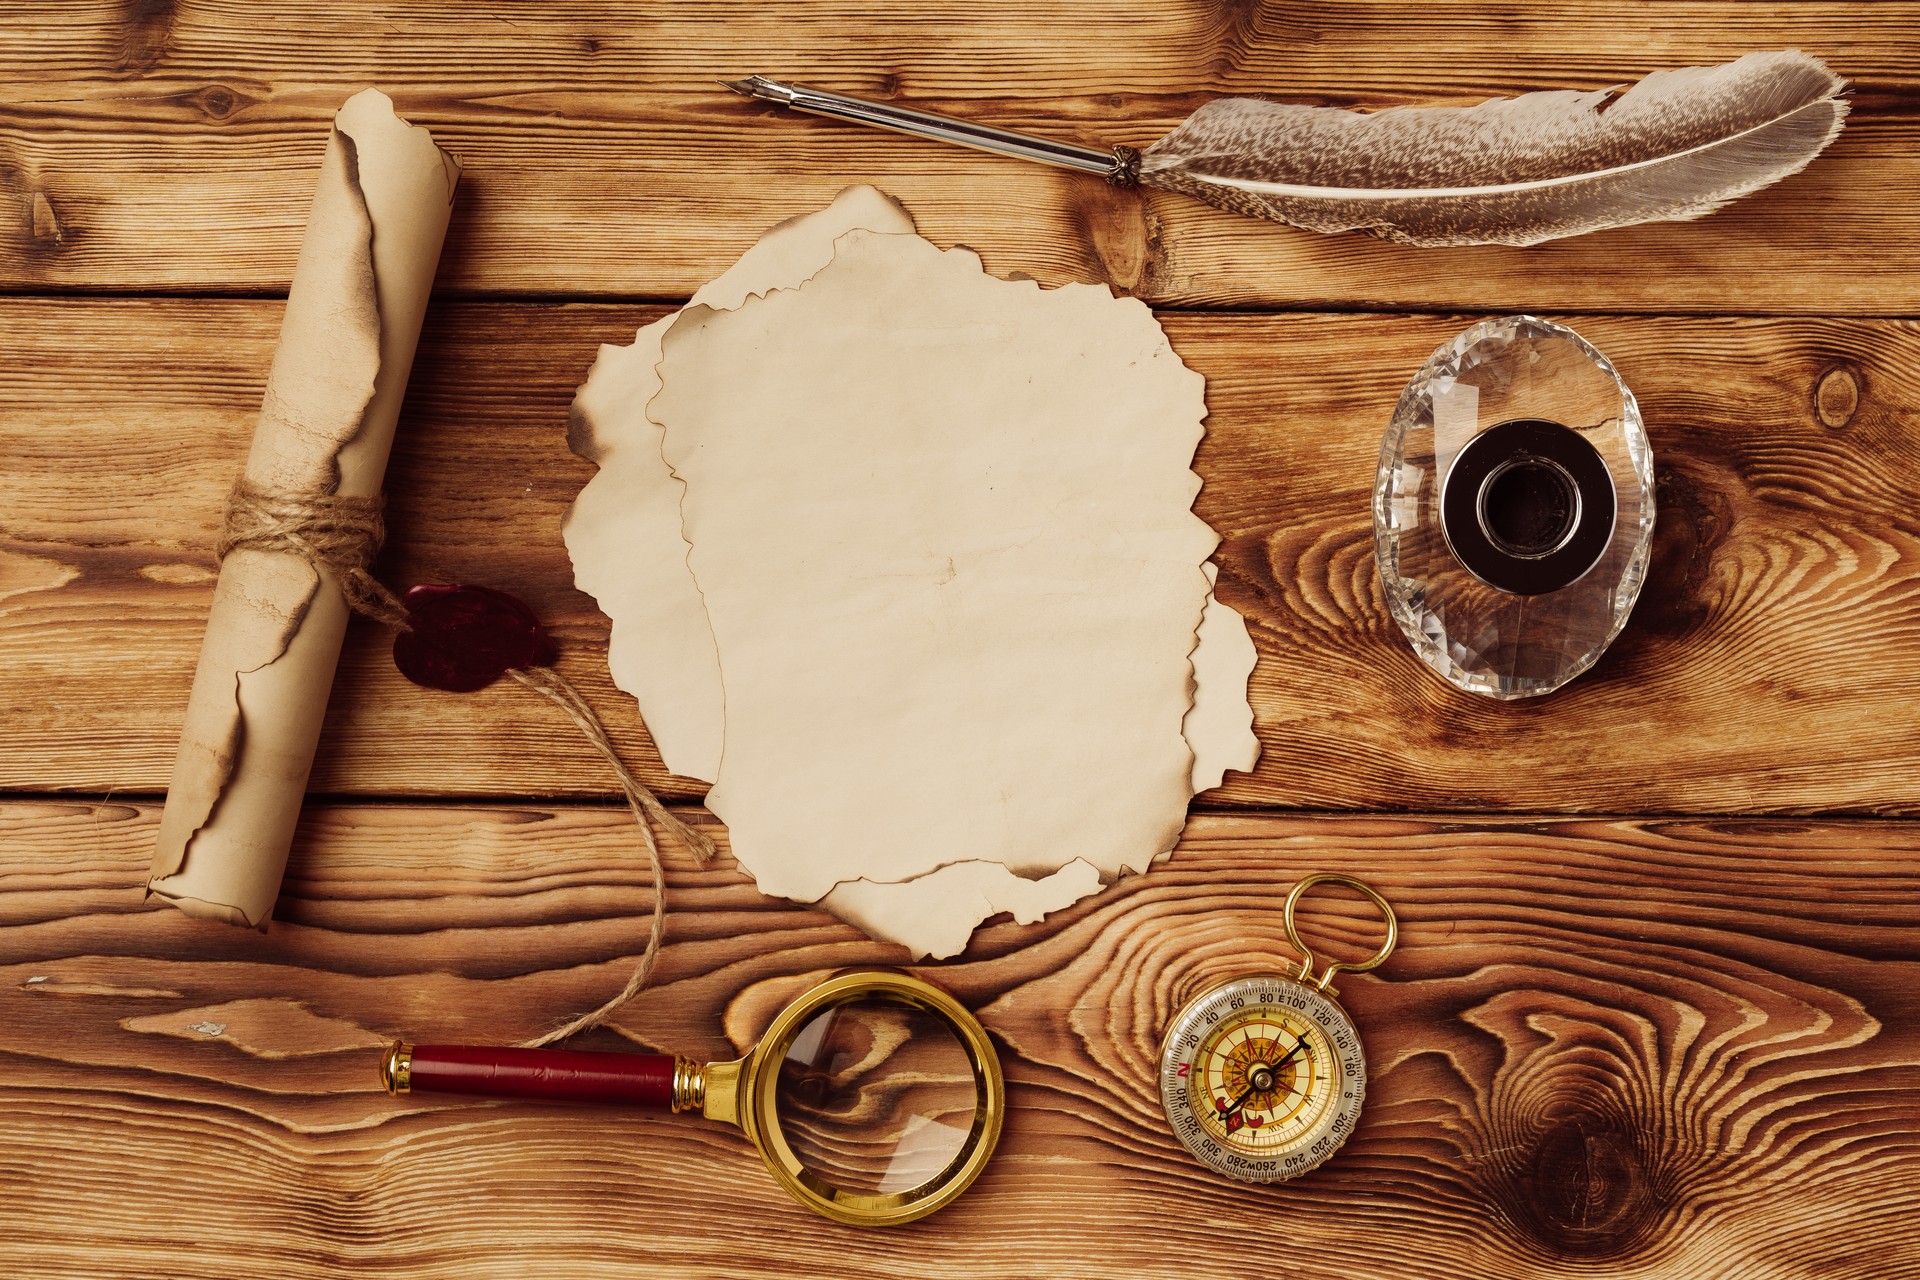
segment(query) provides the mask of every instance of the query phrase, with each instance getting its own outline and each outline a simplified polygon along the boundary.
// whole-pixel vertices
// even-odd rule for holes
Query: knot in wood
[[[1119,193],[1117,189],[1088,186],[1075,206],[1076,221],[1092,260],[1089,268],[1114,288],[1134,296],[1151,292],[1160,268],[1158,234],[1147,202]]]
[[[1848,426],[1857,412],[1862,398],[1859,376],[1848,366],[1843,364],[1829,367],[1816,380],[1813,399],[1816,416],[1822,425],[1832,430],[1841,430]]]
[[[1710,623],[1720,604],[1711,574],[1714,558],[1735,524],[1735,477],[1728,472],[1702,474],[1679,462],[1661,468],[1656,478],[1657,517],[1646,584],[1635,611],[1632,631],[1680,638]]]
[[[1487,1188],[1505,1209],[1509,1218],[1543,1250],[1570,1261],[1618,1260],[1646,1249],[1666,1215],[1667,1200],[1650,1171],[1657,1166],[1643,1146],[1649,1135],[1634,1127],[1625,1116],[1584,1109],[1558,1116],[1540,1130],[1523,1157],[1504,1168],[1498,1185]]]
[[[206,87],[190,96],[206,117],[214,121],[222,121],[233,115],[240,103],[240,98],[235,92],[223,85],[215,84]]]
[[[52,205],[45,192],[36,190],[32,194],[30,203],[33,241],[39,246],[56,248],[64,242],[65,236]]]

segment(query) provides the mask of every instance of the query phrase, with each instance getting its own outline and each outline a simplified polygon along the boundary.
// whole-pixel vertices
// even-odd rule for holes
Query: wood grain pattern
[[[1593,0],[1439,10],[1408,0],[1309,5],[1183,0],[1149,6],[1101,0],[1042,10],[1016,0],[944,5],[905,0],[635,5],[614,0],[545,4],[280,0],[248,4],[42,0],[0,12],[0,289],[256,292],[286,288],[329,115],[352,90],[381,83],[468,166],[441,280],[458,292],[683,298],[732,259],[743,240],[853,181],[878,181],[910,203],[934,239],[979,247],[991,268],[1045,280],[1098,279],[1169,305],[1908,315],[1920,290],[1920,235],[1909,212],[1920,197],[1920,4],[1671,2],[1627,11]],[[1169,195],[1113,192],[1098,181],[809,118],[775,118],[719,88],[714,79],[760,71],[1069,139],[1145,146],[1213,95],[1239,93],[1366,109],[1629,82],[1659,68],[1725,61],[1750,50],[1797,46],[1825,59],[1853,83],[1854,114],[1842,139],[1809,171],[1701,223],[1637,228],[1531,249],[1413,250],[1358,236],[1321,237],[1245,220]]]
[[[1223,533],[1221,596],[1251,616],[1261,657],[1253,682],[1264,761],[1207,802],[1329,808],[1626,812],[1920,811],[1920,738],[1911,719],[1920,684],[1920,454],[1920,326],[1905,322],[1589,317],[1578,322],[1638,391],[1657,454],[1661,506],[1652,576],[1628,628],[1596,670],[1548,700],[1506,705],[1454,692],[1418,666],[1379,600],[1367,509],[1379,438],[1404,379],[1465,321],[1458,317],[1174,315],[1166,317],[1175,348],[1209,379],[1209,433],[1195,465],[1206,483],[1197,510]],[[21,354],[0,379],[0,706],[10,749],[0,755],[0,788],[156,793],[164,788],[211,590],[217,512],[244,453],[280,314],[273,301],[7,301],[0,324]],[[692,796],[660,771],[629,700],[606,682],[603,617],[575,590],[557,527],[589,471],[562,444],[568,402],[599,341],[624,341],[655,309],[454,303],[431,317],[393,467],[389,581],[476,579],[524,595],[561,637],[565,670],[585,687],[652,783]],[[420,691],[395,674],[376,630],[356,627],[337,683],[313,787],[323,793],[378,795],[611,795],[605,767],[546,707],[509,685],[466,698]]]
[[[1035,927],[989,927],[962,961],[928,971],[979,1010],[1001,1048],[1013,1105],[1002,1152],[969,1195],[934,1219],[881,1235],[840,1230],[785,1202],[740,1136],[682,1118],[445,1098],[387,1099],[374,1082],[378,1043],[393,1035],[496,1041],[528,1035],[618,984],[650,897],[630,826],[615,808],[315,806],[303,827],[280,916],[267,936],[195,922],[138,899],[155,809],[74,801],[0,804],[0,1190],[8,1207],[0,1267],[16,1276],[562,1276],[797,1274],[930,1277],[1192,1275],[1198,1258],[1235,1275],[1222,1243],[1284,1222],[1285,1249],[1262,1274],[1434,1277],[1754,1276],[1887,1280],[1920,1272],[1905,1223],[1919,1206],[1920,954],[1912,929],[1920,837],[1909,823],[1201,817],[1172,862]],[[1285,961],[1278,911],[1289,881],[1312,868],[1365,874],[1402,912],[1402,948],[1378,974],[1341,981],[1375,1077],[1359,1132],[1332,1164],[1296,1184],[1253,1190],[1205,1175],[1173,1143],[1150,1087],[1160,1029],[1180,1002],[1218,977]],[[703,871],[675,856],[661,978],[620,1020],[635,1039],[697,1055],[734,1055],[812,974],[901,956],[810,910],[760,897],[725,860]],[[1359,906],[1334,895],[1313,906],[1305,927],[1333,953],[1360,953],[1375,935]]]
[[[411,1277],[1088,1277],[1890,1280],[1919,1276],[1920,825],[1872,815],[1920,815],[1920,322],[1920,4],[1913,0],[1416,5],[1413,0],[1085,2],[477,0],[20,0],[0,14],[0,416],[0,792],[0,988],[0,1275],[28,1280]],[[1109,283],[1158,303],[1178,351],[1209,379],[1201,513],[1223,532],[1221,593],[1255,623],[1261,768],[1211,796],[1173,861],[1028,929],[1000,920],[933,976],[981,1011],[1007,1063],[1013,1109],[1001,1156],[956,1207],[886,1235],[834,1228],[784,1200],[739,1135],[680,1118],[379,1094],[372,1064],[387,1037],[518,1041],[600,1001],[631,972],[653,896],[625,808],[518,798],[610,795],[603,767],[550,708],[510,686],[463,698],[407,686],[370,627],[351,634],[285,893],[266,936],[195,922],[139,897],[213,579],[214,522],[249,440],[330,112],[371,82],[468,164],[440,286],[420,357],[393,467],[389,581],[472,578],[521,593],[551,622],[578,680],[651,783],[684,800],[604,666],[605,620],[572,588],[557,526],[590,469],[563,449],[567,405],[592,356],[719,271],[766,226],[868,180],[904,197],[935,241],[975,245],[996,272]],[[1710,218],[1523,249],[1424,251],[1249,222],[1184,200],[751,106],[711,82],[755,70],[1074,140],[1144,144],[1220,92],[1364,108],[1633,81],[1649,71],[1796,45],[1829,61],[1854,87],[1848,131],[1808,172]],[[1380,434],[1407,375],[1476,312],[1572,314],[1640,394],[1659,461],[1660,521],[1651,580],[1627,630],[1598,668],[1550,700],[1505,707],[1455,693],[1416,665],[1377,597],[1366,505]],[[1340,983],[1375,1072],[1362,1128],[1334,1163],[1301,1182],[1260,1191],[1217,1181],[1181,1154],[1149,1086],[1159,1033],[1180,1002],[1216,978],[1286,961],[1278,914],[1289,881],[1312,869],[1362,874],[1401,909],[1403,948],[1380,972]],[[760,896],[726,857],[701,870],[670,849],[669,940],[656,984],[590,1042],[731,1057],[815,974],[903,956],[810,909]],[[1357,907],[1333,896],[1310,912],[1309,934],[1356,955],[1375,935]]]

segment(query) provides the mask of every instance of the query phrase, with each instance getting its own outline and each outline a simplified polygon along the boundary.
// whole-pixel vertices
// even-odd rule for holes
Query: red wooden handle
[[[471,1046],[423,1045],[412,1048],[404,1071],[404,1089],[669,1108],[672,1103],[676,1060],[673,1056]]]

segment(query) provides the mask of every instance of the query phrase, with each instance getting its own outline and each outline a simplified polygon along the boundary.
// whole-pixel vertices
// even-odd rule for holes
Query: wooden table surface
[[[43,0],[0,10],[0,1266],[6,1277],[1359,1277],[1894,1277],[1920,1274],[1920,359],[1920,4],[1556,0],[1532,5],[974,0],[340,3],[329,0]],[[373,1063],[387,1038],[519,1040],[617,989],[637,955],[653,899],[633,830],[603,767],[555,711],[510,685],[463,698],[405,684],[370,626],[350,634],[283,897],[266,935],[193,921],[140,895],[213,580],[215,522],[250,435],[331,111],[365,84],[381,85],[467,167],[390,474],[389,582],[475,579],[522,594],[551,622],[576,679],[649,781],[690,807],[699,791],[665,775],[631,703],[605,677],[605,620],[572,585],[558,522],[591,470],[564,448],[568,401],[594,355],[718,272],[761,230],[864,180],[901,196],[934,241],[975,246],[996,273],[1107,282],[1158,307],[1176,348],[1210,383],[1200,513],[1222,531],[1220,594],[1253,622],[1261,766],[1206,797],[1173,861],[1031,928],[1000,921],[932,975],[979,1009],[1002,1049],[1012,1096],[1002,1154],[954,1208],[888,1233],[834,1227],[786,1201],[740,1136],[683,1118],[382,1094]],[[1637,228],[1534,248],[1423,251],[1251,222],[1184,200],[808,118],[770,118],[712,81],[759,71],[1085,142],[1146,144],[1210,96],[1238,91],[1362,109],[1629,81],[1650,71],[1798,45],[1852,81],[1854,117],[1812,169],[1704,221]],[[1550,699],[1505,706],[1451,691],[1418,666],[1382,605],[1366,506],[1379,438],[1405,378],[1471,316],[1526,310],[1573,321],[1639,393],[1656,452],[1660,515],[1651,577],[1627,630],[1595,670]],[[1160,1115],[1149,1072],[1168,1014],[1204,981],[1284,957],[1278,908],[1291,880],[1313,869],[1363,874],[1400,907],[1402,949],[1383,970],[1342,984],[1376,1076],[1359,1132],[1330,1166],[1275,1189],[1226,1185],[1183,1156]],[[673,851],[659,979],[617,1019],[626,1037],[696,1055],[732,1056],[809,975],[904,954]],[[1312,917],[1335,949],[1365,945],[1361,916],[1333,906]]]

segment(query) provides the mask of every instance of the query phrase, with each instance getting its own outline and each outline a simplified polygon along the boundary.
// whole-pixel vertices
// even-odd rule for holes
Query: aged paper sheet
[[[565,532],[580,586],[596,595],[615,628],[610,662],[617,683],[634,694],[663,757],[674,771],[711,781],[717,773],[725,735],[720,666],[700,589],[688,567],[679,509],[684,488],[660,456],[661,430],[645,411],[659,384],[660,340],[674,316],[642,329],[631,347],[604,347],[576,403],[570,444],[602,468],[569,515]],[[899,942],[918,955],[956,955],[980,921],[1003,912],[1026,924],[1100,889],[1100,875],[1092,864],[1077,860],[1036,879],[1017,874],[999,862],[969,859],[897,883],[864,878],[840,884],[820,904],[878,938]],[[1181,727],[1193,750],[1193,790],[1218,785],[1224,768],[1250,768],[1258,752],[1245,690],[1253,650],[1241,616],[1209,595],[1193,653],[1194,704]],[[729,310],[773,288],[795,288],[827,264],[838,236],[857,228],[896,234],[911,233],[912,221],[896,203],[870,187],[844,191],[830,207],[776,227],[690,303]]]
[[[729,824],[734,851],[765,891],[812,902],[846,879],[906,880],[951,863],[989,859],[1031,879],[1082,859],[1106,876],[1143,869],[1177,840],[1191,792],[1193,755],[1179,729],[1192,697],[1189,659],[1208,588],[1201,566],[1218,538],[1190,510],[1200,483],[1189,467],[1204,412],[1202,380],[1179,361],[1146,306],[1088,285],[1051,290],[992,278],[966,250],[940,251],[917,237],[853,231],[839,240],[833,261],[797,289],[777,290],[729,312],[692,308],[666,333],[652,417],[665,425],[664,456],[685,484],[681,524],[719,652],[726,694],[725,747],[709,806]]]

